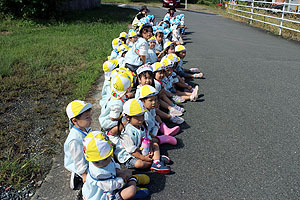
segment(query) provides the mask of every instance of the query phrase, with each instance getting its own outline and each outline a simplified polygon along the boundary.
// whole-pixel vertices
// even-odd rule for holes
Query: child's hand
[[[129,99],[134,97],[134,93],[130,92],[126,93],[126,95],[128,98]]]
[[[82,179],[84,184],[86,181],[87,173],[86,172],[82,174]]]
[[[150,152],[148,155],[144,156],[144,161],[151,162],[152,162],[152,158],[150,156]]]
[[[122,177],[125,182],[129,179],[127,178],[130,178],[132,175],[132,171],[127,169],[123,169],[125,170],[120,170],[118,174],[119,177]]]
[[[152,158],[154,154],[153,150],[152,152],[151,150],[148,155],[149,155],[150,158]]]

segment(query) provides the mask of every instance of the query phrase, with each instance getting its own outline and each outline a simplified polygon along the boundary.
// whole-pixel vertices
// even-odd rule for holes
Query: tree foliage
[[[57,6],[62,2],[67,0],[0,0],[0,11],[4,16],[7,15],[11,15],[16,17],[33,18],[49,18],[53,16],[56,12],[56,10]]]

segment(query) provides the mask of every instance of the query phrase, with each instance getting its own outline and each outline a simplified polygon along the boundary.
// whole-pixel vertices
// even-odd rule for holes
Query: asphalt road
[[[151,174],[152,182],[149,187],[152,192],[151,200],[172,199],[210,199],[214,200],[223,199],[300,199],[300,151],[299,147],[300,135],[299,121],[300,101],[300,43],[289,41],[256,28],[215,15],[206,13],[184,12],[188,29],[185,37],[187,52],[185,68],[198,67],[204,72],[206,79],[191,81],[200,86],[200,93],[204,95],[198,102],[182,104],[187,111],[184,116],[185,122],[183,132],[177,136],[179,143],[176,147],[165,145],[163,149],[175,163],[171,166],[175,174],[167,175]],[[158,8],[151,8],[151,12],[160,19],[166,11]]]

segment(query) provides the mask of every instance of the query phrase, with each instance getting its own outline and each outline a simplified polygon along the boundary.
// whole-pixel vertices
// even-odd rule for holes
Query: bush
[[[57,5],[62,2],[67,0],[50,0],[52,1],[46,0],[0,0],[0,12],[5,15],[11,15],[16,17],[31,18],[50,18],[55,14]]]

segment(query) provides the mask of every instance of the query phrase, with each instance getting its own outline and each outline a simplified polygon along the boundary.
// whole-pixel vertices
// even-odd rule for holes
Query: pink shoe
[[[159,144],[163,144],[168,143],[166,144],[176,145],[177,143],[177,139],[175,137],[167,135],[160,135],[162,136],[157,136],[155,137],[159,138],[160,142]]]
[[[160,125],[160,127],[159,131],[165,135],[168,135],[173,136],[177,134],[180,130],[180,127],[178,126],[173,127],[175,128],[168,128],[166,124],[162,122]]]

